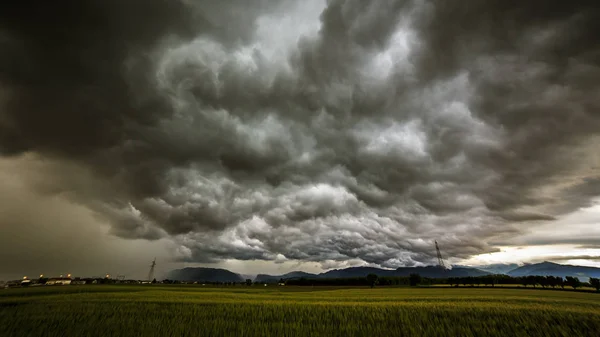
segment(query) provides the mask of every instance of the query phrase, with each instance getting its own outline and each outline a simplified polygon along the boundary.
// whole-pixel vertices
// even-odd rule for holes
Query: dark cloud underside
[[[590,203],[597,195],[600,161],[593,151],[600,143],[600,81],[600,18],[593,1],[334,1],[271,1],[90,0],[84,1],[14,1],[0,6],[0,152],[7,157],[30,155],[46,163],[40,177],[32,180],[39,193],[61,193],[111,223],[113,233],[123,238],[170,239],[182,247],[179,259],[210,262],[229,258],[242,259],[319,261],[326,264],[355,259],[390,267],[432,261],[432,240],[437,239],[450,257],[461,258],[496,250],[488,242],[519,233],[536,221],[546,221]]]

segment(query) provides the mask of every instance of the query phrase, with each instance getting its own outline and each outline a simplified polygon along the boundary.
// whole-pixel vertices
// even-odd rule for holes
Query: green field
[[[391,288],[370,288],[250,287],[211,288],[199,286],[63,286],[0,290],[0,336],[259,336],[572,336],[600,336],[600,294],[517,289]]]

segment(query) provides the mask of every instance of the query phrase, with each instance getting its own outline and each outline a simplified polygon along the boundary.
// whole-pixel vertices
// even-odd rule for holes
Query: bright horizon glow
[[[575,245],[543,245],[545,246],[501,247],[497,247],[502,251],[493,253],[477,255],[465,260],[460,264],[471,266],[478,266],[491,264],[530,263],[535,263],[545,261],[555,262],[561,264],[571,264],[595,267],[600,267],[600,261],[595,261],[584,259],[579,259],[576,257],[585,256],[600,256],[600,249],[583,248],[579,248]],[[573,257],[573,259],[568,259],[568,257]]]

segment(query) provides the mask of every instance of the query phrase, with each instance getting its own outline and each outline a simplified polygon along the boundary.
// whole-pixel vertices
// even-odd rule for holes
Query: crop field
[[[212,336],[447,336],[600,336],[600,294],[563,291],[547,291],[519,289],[390,288],[266,287],[247,287],[157,286],[98,285],[94,286],[59,286],[0,290],[0,336]]]

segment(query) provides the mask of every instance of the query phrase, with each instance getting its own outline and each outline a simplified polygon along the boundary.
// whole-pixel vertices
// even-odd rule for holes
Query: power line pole
[[[156,263],[156,258],[154,258],[153,262],[152,262],[150,270],[148,276],[148,281],[150,281],[150,282],[154,279],[154,275]]]
[[[440,251],[437,241],[435,241],[435,243],[437,255],[438,262],[439,266],[445,269],[446,269],[446,267]]]

